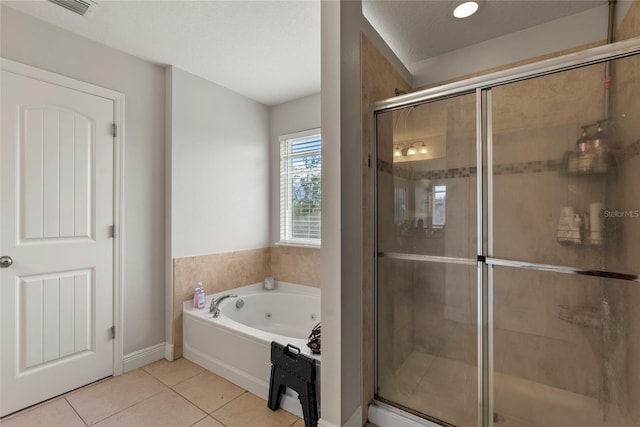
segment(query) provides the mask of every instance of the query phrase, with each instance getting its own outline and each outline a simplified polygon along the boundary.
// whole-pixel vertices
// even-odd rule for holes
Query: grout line
[[[78,412],[74,406],[67,400],[67,396],[66,394],[63,398],[76,414],[83,423],[88,427],[88,424],[84,419]]]
[[[209,414],[209,416],[222,425],[222,426],[227,427],[227,425],[223,423],[218,419],[213,416],[214,415]]]
[[[172,389],[170,389],[170,390],[189,404],[196,408],[197,409],[203,412],[205,415],[203,418],[196,422],[196,423],[207,417],[209,415],[205,410],[201,408],[193,402],[188,399],[184,396],[176,391]]]
[[[201,370],[193,375],[184,379],[183,379],[176,383],[171,385],[167,383],[160,378],[149,371],[146,368],[151,365],[156,363],[158,362],[154,362],[152,363],[144,366],[138,369],[141,369],[148,374],[159,381],[164,385],[170,388],[172,388],[203,373],[203,372],[207,372],[207,370],[199,365],[195,364],[193,364],[197,366],[202,369]],[[170,363],[175,363],[173,362],[167,362]]]
[[[242,389],[243,391],[244,392],[240,394],[227,402],[221,406],[210,413],[208,414],[213,416],[213,412],[214,413],[228,405],[247,393],[250,393],[246,390]]]
[[[129,409],[150,399],[165,391],[165,389],[151,395],[146,398],[132,404],[106,417],[96,421],[92,424],[90,425],[95,425],[115,416]]]
[[[190,425],[190,427],[192,427],[201,422],[205,420],[208,416],[209,415],[204,415],[206,416],[202,418]]]

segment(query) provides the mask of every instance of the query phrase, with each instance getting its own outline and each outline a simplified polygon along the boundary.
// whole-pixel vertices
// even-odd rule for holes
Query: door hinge
[[[116,329],[115,325],[110,328],[111,332],[111,339],[115,339],[116,337]]]
[[[116,238],[116,228],[115,224],[110,226],[110,231],[109,231],[111,239],[112,238]]]
[[[370,154],[368,157],[368,168],[371,168],[372,164],[372,160]]]
[[[117,137],[117,125],[114,123],[112,123],[112,135],[113,137]]]

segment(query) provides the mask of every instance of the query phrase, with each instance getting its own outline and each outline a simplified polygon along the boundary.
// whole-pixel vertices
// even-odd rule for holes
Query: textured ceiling
[[[265,104],[274,105],[320,91],[320,0],[257,0],[177,0],[167,1],[145,0],[97,0],[99,4],[91,17],[81,17],[44,0],[2,0],[3,4],[99,42],[157,64],[171,64]],[[485,0],[477,14],[465,20],[456,20],[449,14],[458,1],[442,0],[363,0],[363,13],[408,68],[415,63],[454,50],[605,4],[607,0],[514,0]]]
[[[451,14],[454,7],[463,1],[437,0],[363,0],[363,13],[404,64],[408,67],[416,62],[464,47],[570,15],[595,7],[607,4],[607,0],[556,0],[552,1],[540,0],[485,0],[476,14],[466,19],[454,19]]]
[[[154,63],[172,65],[214,82],[267,105],[273,105],[320,91],[320,0],[300,1],[204,1],[132,1],[98,0],[98,6],[91,17],[81,17],[49,2],[40,0],[3,1],[4,4],[81,35]]]

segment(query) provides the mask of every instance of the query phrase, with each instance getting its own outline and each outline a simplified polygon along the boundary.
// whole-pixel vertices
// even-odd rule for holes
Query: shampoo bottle
[[[200,309],[204,308],[205,304],[205,292],[201,282],[198,282],[194,290],[194,297],[193,304],[194,308],[199,309]]]

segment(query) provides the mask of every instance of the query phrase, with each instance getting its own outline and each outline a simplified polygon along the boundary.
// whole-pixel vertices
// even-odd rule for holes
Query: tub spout
[[[222,301],[228,298],[235,298],[238,296],[235,294],[228,294],[220,297],[216,299],[212,299],[210,307],[210,313],[213,313],[213,317],[215,318],[219,317],[220,313],[219,306]]]

